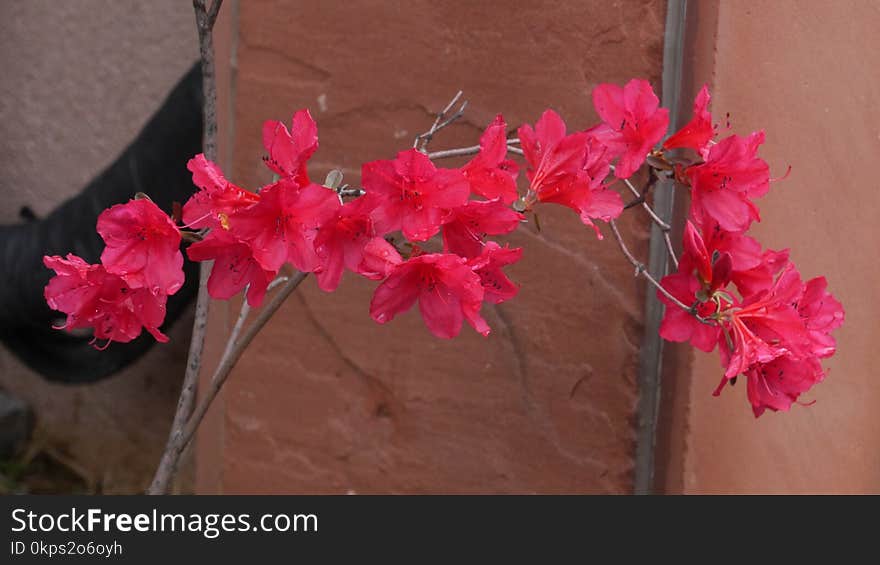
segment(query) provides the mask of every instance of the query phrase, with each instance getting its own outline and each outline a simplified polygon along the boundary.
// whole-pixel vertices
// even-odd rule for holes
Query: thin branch
[[[679,266],[679,262],[674,250],[669,231],[663,231],[664,243],[665,241],[667,252],[669,257],[672,261],[676,270],[677,270]]]
[[[456,112],[447,118],[447,116],[453,107],[463,95],[463,91],[459,91],[452,99],[443,110],[438,113],[434,122],[428,131],[418,135],[414,140],[413,147],[425,153],[427,152],[427,147],[435,134],[446,127],[447,127],[463,116],[464,111],[467,107],[468,101],[464,101]]]
[[[209,300],[207,289],[207,281],[213,262],[202,262],[199,271],[199,284],[193,329],[182,388],[166,447],[152,482],[147,491],[148,494],[163,494],[167,492],[177,466],[177,458],[172,455],[181,437],[183,430],[193,411],[196,387],[201,366],[207,320]],[[204,0],[193,0],[200,49],[203,93],[203,150],[207,159],[215,162],[217,153],[216,89],[212,31],[213,26],[223,0],[214,0],[208,14]]]
[[[431,160],[457,157],[462,156],[468,156],[478,154],[481,146],[477,145],[465,147],[439,151],[426,154]]]
[[[613,234],[622,252],[630,263],[635,267],[636,271],[635,276],[642,275],[659,291],[673,303],[689,313],[694,314],[693,308],[685,304],[668,292],[648,271],[646,266],[635,258],[626,245],[620,233],[615,220],[610,220],[609,224]]]
[[[246,287],[242,293],[243,297],[242,304],[239,315],[228,338],[220,363],[222,363],[232,354],[232,350],[250,313],[251,309],[246,297],[247,296],[248,288]]]
[[[214,0],[211,5],[207,13],[207,26],[212,30],[219,12],[220,8],[222,4],[222,0]]]
[[[667,232],[671,229],[671,226],[660,218],[654,211],[644,200],[644,198],[640,192],[632,183],[629,179],[620,179],[641,204],[653,221],[662,231]],[[613,164],[611,167],[613,172],[614,169]]]
[[[177,459],[190,442],[215,398],[244,351],[269,320],[285,301],[307,276],[307,273],[298,272],[288,279],[284,285],[260,311],[252,324],[247,327],[240,339],[234,342],[230,341],[228,348],[229,354],[220,362],[211,379],[209,388],[201,399],[182,433],[180,442],[175,446]]]
[[[432,160],[474,155],[480,152],[480,145],[466,147],[451,149],[428,153],[427,156]],[[507,151],[514,154],[523,155],[523,151],[519,148],[508,145]],[[519,140],[508,140],[508,144],[514,142]]]
[[[640,204],[647,213],[662,232],[668,255],[677,270],[679,262],[673,247],[670,235],[671,226],[660,218],[646,201],[646,197],[651,187],[655,183],[651,182],[642,194],[628,179],[621,179],[635,197],[635,199],[624,206],[624,210],[630,208],[636,205]],[[610,170],[614,170],[613,164]]]

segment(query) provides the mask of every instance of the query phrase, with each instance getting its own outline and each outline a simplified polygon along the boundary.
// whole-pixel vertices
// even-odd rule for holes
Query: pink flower
[[[591,220],[596,219],[608,221],[619,216],[623,209],[623,204],[618,194],[608,189],[602,182],[608,173],[609,169],[605,151],[591,136],[583,131],[566,136],[566,127],[560,116],[551,110],[546,110],[533,129],[528,125],[521,126],[518,131],[525,158],[529,165],[527,175],[530,181],[530,193],[541,202],[561,204],[578,212],[583,223],[594,228],[598,237],[603,237]]]
[[[122,277],[130,288],[146,288],[155,294],[174,294],[184,283],[184,275],[182,270],[183,258],[179,248],[181,240],[180,232],[172,220],[149,199],[143,198],[116,205],[102,212],[98,219],[97,230],[106,244],[100,260],[108,272]]]
[[[701,223],[706,224],[715,220],[724,231],[739,232],[746,230],[754,219],[760,221],[759,212],[752,199],[762,196],[769,190],[769,168],[766,162],[757,156],[758,147],[764,142],[764,132],[758,131],[745,138],[735,135],[729,136],[710,148],[704,163],[688,167],[685,172],[691,184],[691,216]]]
[[[750,238],[720,230],[717,225],[701,234],[694,224],[688,220],[685,227],[682,252],[677,273],[664,277],[660,284],[685,305],[696,305],[696,314],[706,320],[731,307],[733,298],[726,290],[731,281],[746,281],[765,296],[777,282],[776,275],[782,266],[776,264],[776,251],[767,263],[762,263],[768,253],[762,256],[760,245]],[[683,310],[660,292],[656,295],[667,306],[659,334],[669,341],[690,341],[695,347],[708,352],[714,349],[720,337],[720,328],[716,322],[708,324],[700,321],[690,313]],[[736,319],[741,316],[745,319],[764,311],[760,307],[750,306],[739,311],[734,308],[733,336],[741,341],[745,352],[752,340],[750,325]],[[756,338],[755,356],[762,352],[760,340]],[[787,306],[784,299],[778,299],[775,304],[784,310]],[[736,362],[748,362],[750,352]],[[800,283],[785,279],[793,285]],[[745,304],[751,304],[754,300],[748,299]],[[787,253],[780,254],[787,259]],[[792,320],[792,312],[787,315]]]
[[[292,178],[299,186],[306,186],[310,183],[306,170],[306,163],[318,148],[317,126],[307,109],[296,111],[292,119],[292,126],[289,132],[284,123],[277,121],[265,121],[263,128],[263,143],[268,155],[264,159],[268,167],[282,178]]]
[[[796,359],[789,355],[783,355],[768,362],[752,366],[745,374],[747,378],[747,395],[752,407],[755,417],[761,416],[767,408],[773,411],[787,411],[793,403],[797,401],[799,396],[824,379],[825,374],[817,358]]]
[[[705,84],[696,96],[693,107],[693,116],[691,121],[670,137],[662,144],[665,149],[679,148],[689,148],[703,155],[714,135],[714,131],[711,114],[708,110],[710,99],[708,88]]]
[[[321,260],[322,270],[317,273],[318,284],[321,289],[329,292],[335,290],[339,285],[344,269],[357,271],[364,258],[364,247],[376,235],[370,215],[374,203],[364,197],[360,197],[338,208],[335,215],[322,225],[314,241],[316,251]]]
[[[819,358],[829,357],[836,352],[836,344],[831,332],[843,324],[845,317],[845,313],[842,305],[832,294],[827,291],[827,282],[825,277],[816,277],[805,284],[803,293],[797,303],[797,309],[804,323],[810,339],[812,354]]]
[[[444,252],[450,252],[469,258],[480,255],[483,247],[483,241],[487,235],[499,235],[509,233],[517,228],[523,216],[506,205],[499,199],[484,201],[471,200],[465,205],[453,209],[449,220],[443,227]]]
[[[259,201],[259,195],[240,188],[229,182],[215,163],[207,160],[203,154],[198,154],[188,162],[187,167],[193,174],[193,183],[201,189],[189,199],[183,207],[183,220],[187,227],[194,228],[228,228],[228,217],[237,211],[251,206]]]
[[[766,410],[788,410],[801,394],[823,379],[825,375],[819,359],[834,354],[835,344],[831,332],[842,324],[844,317],[843,307],[827,290],[824,278],[816,278],[803,285],[799,274],[792,264],[788,263],[771,287],[745,300],[742,305],[736,306],[721,314],[730,337],[721,347],[722,361],[728,367],[714,394],[718,396],[726,383],[743,373],[748,379],[747,393],[756,418]]]
[[[592,96],[595,109],[604,123],[589,131],[611,152],[611,157],[621,155],[614,173],[619,178],[627,178],[633,175],[645,160],[647,155],[666,133],[669,120],[667,108],[659,108],[659,101],[650,84],[643,79],[633,79],[623,87],[612,84],[599,84],[593,91]]]
[[[721,329],[717,323],[703,323],[690,313],[682,309],[663,294],[658,291],[657,298],[665,304],[664,316],[659,329],[660,336],[669,341],[678,342],[689,342],[695,347],[703,351],[710,352],[716,347],[721,334]],[[696,304],[696,313],[703,318],[708,318],[717,312],[718,306],[710,300],[697,298],[697,294],[704,290],[704,286],[693,273],[681,271],[668,275],[661,280],[662,286],[672,295],[684,304],[689,305]],[[729,306],[730,302],[720,298],[724,307]]]
[[[72,254],[68,254],[66,259],[56,256],[44,256],[44,265],[57,273],[45,287],[44,295],[50,308],[68,314],[65,324],[57,329],[72,329],[92,327],[95,340],[128,342],[136,338],[144,328],[160,342],[167,342],[168,338],[157,328],[163,323],[165,316],[165,305],[167,296],[163,293],[153,294],[147,288],[132,289],[121,277],[107,273],[102,265],[92,265]]]
[[[237,213],[230,218],[230,230],[235,237],[248,243],[258,264],[266,271],[277,272],[285,262],[291,262],[296,269],[305,272],[312,272],[320,267],[320,261],[315,251],[314,242],[319,226],[328,220],[341,205],[334,191],[316,184],[310,184],[301,188],[292,179],[282,179],[276,183],[265,188],[260,193],[260,203]]]
[[[462,167],[461,171],[469,181],[472,192],[488,199],[500,198],[503,203],[510,204],[518,198],[516,183],[518,172],[518,166],[514,161],[507,159],[507,126],[500,113],[487,128],[480,138],[480,152],[469,162]]]
[[[510,249],[508,245],[503,248],[494,241],[488,241],[482,249],[481,255],[470,260],[469,265],[479,277],[484,290],[484,296],[483,300],[494,304],[498,304],[515,297],[519,290],[519,286],[510,281],[501,268],[521,260],[523,248]]]
[[[427,156],[414,149],[399,153],[394,161],[381,160],[364,164],[362,168],[362,181],[367,197],[375,204],[373,216],[378,234],[383,234],[400,229],[408,240],[415,241],[427,240],[438,232],[442,223],[448,218],[449,210],[465,204],[470,192],[470,184],[459,170],[437,169]]]
[[[789,263],[771,289],[754,296],[728,311],[726,319],[732,342],[732,351],[726,346],[722,353],[727,365],[724,377],[715,394],[719,393],[722,386],[728,380],[746,372],[753,365],[767,363],[784,355],[790,355],[797,359],[811,357],[809,337],[803,322],[795,306],[803,292],[803,285],[796,269]]]
[[[756,418],[766,410],[788,410],[792,403],[797,401],[799,396],[824,379],[825,374],[819,359],[833,355],[836,345],[830,333],[844,322],[843,306],[826,290],[827,283],[823,277],[815,278],[803,285],[796,270],[789,264],[771,290],[747,307],[736,313],[733,322],[735,332],[739,326],[745,326],[743,333],[750,332],[749,340],[744,346],[735,338],[736,349],[730,357],[728,369],[716,395],[727,380],[735,375],[737,370],[748,377],[747,393]],[[753,347],[756,352],[748,353],[748,347]]]
[[[371,303],[370,312],[374,320],[381,324],[389,322],[398,314],[406,311],[418,301],[422,316],[427,327],[437,337],[450,339],[458,335],[465,319],[483,336],[489,335],[490,329],[479,313],[484,296],[483,287],[479,277],[467,264],[464,258],[451,254],[427,254],[414,257],[398,265],[376,290]]]
[[[789,261],[789,250],[780,250],[782,251],[766,250],[760,252],[758,260],[751,268],[743,268],[746,262],[738,259],[737,255],[731,254],[735,261],[739,261],[736,268],[732,274],[732,281],[736,286],[741,296],[747,298],[771,287],[775,278]],[[753,242],[760,247],[754,239],[743,235],[737,238],[732,234],[731,239],[740,239],[744,244]],[[747,255],[746,245],[742,245],[734,250],[740,252],[739,257]]]
[[[363,252],[363,258],[356,270],[360,275],[372,280],[380,280],[388,277],[403,260],[397,250],[387,241],[381,237],[375,237],[368,242],[364,247]]]
[[[687,221],[684,232],[683,243],[683,251],[679,264],[679,272],[687,274],[693,272],[698,278],[702,286],[703,293],[707,297],[712,297],[717,290],[722,289],[730,282],[733,270],[735,266],[731,254],[725,250],[710,247],[691,222]]]
[[[788,250],[777,251],[763,250],[759,242],[745,234],[723,231],[716,222],[710,222],[700,230],[688,220],[685,231],[684,250],[680,272],[689,272],[696,265],[708,295],[725,286],[729,282],[733,282],[742,296],[747,297],[770,288],[781,270],[788,262]],[[719,277],[717,272],[719,268],[726,273],[724,277]],[[716,271],[714,278],[708,271]]]
[[[190,246],[187,251],[189,258],[194,261],[215,260],[207,285],[209,295],[214,299],[227,300],[234,296],[247,286],[247,301],[251,307],[260,307],[268,286],[278,272],[263,269],[253,257],[251,247],[244,242],[238,240],[227,231],[215,229],[211,231],[205,239]]]

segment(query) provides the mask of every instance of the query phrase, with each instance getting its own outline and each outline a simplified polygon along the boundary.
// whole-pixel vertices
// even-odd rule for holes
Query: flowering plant
[[[724,369],[715,394],[741,376],[747,380],[746,393],[756,417],[768,410],[786,410],[825,375],[820,361],[836,352],[832,331],[844,322],[843,306],[828,292],[823,276],[804,282],[785,250],[768,250],[746,233],[760,215],[755,200],[768,192],[771,182],[768,164],[757,155],[765,134],[719,137],[708,108],[711,96],[705,86],[695,98],[693,120],[668,137],[669,117],[647,81],[635,79],[623,86],[602,83],[593,90],[593,103],[602,123],[571,133],[558,113],[547,109],[534,125],[521,125],[513,138],[501,114],[488,124],[476,147],[429,153],[430,139],[462,114],[451,112],[461,93],[439,114],[431,129],[395,157],[363,164],[360,187],[346,185],[336,170],[320,185],[309,174],[308,161],[318,148],[318,127],[307,110],[296,111],[290,124],[270,120],[263,125],[264,162],[275,175],[273,183],[252,191],[229,182],[218,165],[199,153],[188,162],[197,191],[172,218],[143,194],[103,212],[96,227],[106,244],[100,264],[91,265],[74,255],[44,257],[45,265],[56,273],[44,291],[49,306],[68,315],[63,329],[92,327],[96,347],[133,340],[145,329],[161,342],[165,300],[183,286],[181,242],[186,242],[190,261],[214,261],[205,287],[212,298],[224,301],[244,291],[245,303],[207,397],[182,435],[178,447],[182,451],[242,350],[288,294],[311,272],[322,290],[333,293],[347,272],[379,282],[368,309],[373,320],[383,325],[417,304],[427,329],[440,339],[458,336],[465,322],[485,337],[492,331],[480,313],[484,301],[495,304],[515,298],[519,288],[503,270],[520,259],[525,251],[495,240],[517,229],[540,205],[555,204],[569,208],[602,239],[601,225],[606,222],[627,260],[653,285],[666,308],[659,335],[709,352],[717,349]],[[663,231],[674,272],[657,281],[627,249],[615,222],[625,209],[641,206]],[[690,206],[679,258],[674,252],[667,223],[652,211],[646,192],[659,181],[676,182],[690,191]],[[437,167],[436,161],[466,154],[474,157],[460,168]],[[641,169],[648,169],[650,182],[641,192],[631,180]],[[241,335],[249,309],[263,307],[259,318]],[[626,204],[616,187],[622,186],[635,198]]]

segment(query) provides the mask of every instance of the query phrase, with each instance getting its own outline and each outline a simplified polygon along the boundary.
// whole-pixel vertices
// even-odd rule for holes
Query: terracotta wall
[[[792,166],[790,178],[773,184],[769,195],[760,201],[763,221],[753,229],[757,238],[772,248],[791,246],[793,257],[805,278],[826,274],[830,288],[846,307],[847,322],[838,333],[838,354],[828,363],[829,377],[803,399],[817,402],[811,407],[795,406],[789,414],[767,414],[755,421],[745,398],[745,382],[726,389],[720,399],[710,396],[720,377],[718,357],[674,348],[666,378],[665,419],[659,443],[658,489],[670,492],[876,492],[880,489],[880,418],[875,410],[880,397],[880,385],[876,377],[876,336],[880,314],[880,268],[876,260],[880,239],[877,221],[880,210],[875,169],[880,150],[880,80],[873,57],[880,49],[880,7],[875,1],[823,2],[767,1],[755,2],[692,2],[687,64],[692,76],[684,97],[691,97],[702,80],[713,84],[715,113],[729,112],[736,133],[765,127],[768,140],[762,152],[776,177]]]
[[[494,332],[487,340],[466,328],[458,339],[444,342],[428,335],[416,310],[382,327],[369,318],[368,305],[375,283],[347,276],[337,294],[323,294],[310,281],[288,302],[240,363],[198,441],[197,488],[201,492],[622,492],[631,491],[638,350],[642,337],[643,289],[611,241],[600,242],[568,210],[541,209],[541,232],[531,223],[509,239],[526,250],[523,261],[510,271],[523,288],[515,301],[483,311]],[[592,2],[367,2],[339,5],[325,1],[227,2],[219,25],[222,161],[234,181],[252,186],[271,180],[262,162],[260,127],[265,119],[288,119],[296,108],[310,107],[319,125],[321,147],[310,164],[316,178],[337,167],[356,185],[361,162],[392,157],[430,124],[434,113],[460,88],[471,102],[465,119],[436,142],[436,148],[474,144],[482,128],[501,110],[511,125],[535,120],[548,105],[562,113],[573,128],[583,128],[596,121],[588,94],[596,83],[644,76],[659,86],[666,2],[620,3]],[[236,309],[214,303],[209,350],[215,358]],[[621,223],[626,237],[637,252],[646,253],[648,230],[641,214],[631,214]]]
[[[123,150],[198,56],[194,20],[189,3],[172,0],[132,2],[30,0],[26,2],[0,2],[0,195],[0,223],[17,222],[20,207],[27,205],[41,217],[81,189]],[[182,375],[192,317],[184,315],[171,330],[172,345],[153,348],[144,358],[110,379],[93,385],[67,386],[47,383],[0,346],[0,386],[30,403],[37,413],[36,448],[47,449],[76,469],[91,490],[130,493],[146,487],[167,435]]]

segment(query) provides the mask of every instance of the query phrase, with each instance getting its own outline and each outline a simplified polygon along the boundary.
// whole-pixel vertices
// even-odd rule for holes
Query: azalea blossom
[[[252,307],[260,307],[268,286],[276,275],[277,271],[266,270],[254,259],[251,247],[246,243],[237,239],[228,230],[216,229],[210,232],[204,240],[193,244],[186,251],[192,261],[214,261],[210,276],[207,282],[207,287],[210,297],[226,301],[247,287],[247,302]]]
[[[290,130],[280,121],[266,121],[263,126],[263,143],[268,155],[263,159],[268,167],[282,178],[292,178],[299,186],[306,186],[310,183],[306,169],[306,163],[318,148],[317,125],[306,108],[296,112],[293,116]]]
[[[318,285],[323,290],[330,292],[336,289],[340,282],[344,269],[356,272],[364,258],[364,249],[367,243],[376,236],[370,213],[375,203],[362,196],[339,207],[331,218],[322,224],[314,241],[316,251],[321,261],[322,269],[317,274]]]
[[[240,211],[229,219],[230,229],[240,241],[245,241],[251,248],[253,257],[264,270],[276,272],[288,261],[297,269],[303,272],[311,272],[320,268],[320,260],[315,250],[314,241],[319,227],[331,217],[341,205],[334,191],[313,183],[300,187],[293,179],[284,178],[260,191],[260,201],[252,207]]]
[[[709,246],[693,224],[687,220],[685,227],[683,242],[683,250],[679,265],[679,272],[686,273],[693,271],[702,284],[702,290],[706,297],[712,297],[718,289],[723,289],[730,282],[733,270],[735,266],[731,255],[728,251]]]
[[[765,363],[755,364],[744,373],[747,379],[747,395],[753,410],[755,417],[759,417],[768,409],[775,411],[787,411],[793,403],[798,401],[799,396],[824,379],[825,374],[817,358],[797,359],[789,355],[783,355]]]
[[[623,179],[632,176],[644,162],[648,154],[666,133],[669,121],[669,113],[667,109],[659,107],[659,101],[648,81],[634,78],[623,87],[613,84],[601,84],[595,87],[592,94],[595,109],[604,123],[590,130],[591,134],[607,147],[611,154],[609,157],[620,157],[614,172],[616,177]]]
[[[817,277],[798,287],[798,292],[786,296],[799,314],[807,336],[807,348],[799,353],[795,351],[781,355],[768,362],[753,364],[744,373],[748,380],[747,393],[756,418],[766,410],[785,411],[814,385],[822,381],[826,377],[820,360],[834,354],[836,347],[831,332],[844,322],[844,311],[842,306],[826,289],[827,283],[823,277]]]
[[[452,210],[448,221],[443,227],[444,252],[450,252],[469,258],[481,255],[486,235],[499,235],[509,233],[516,229],[524,217],[505,204],[501,199],[497,199],[484,201],[472,200],[463,205]]]
[[[825,277],[817,277],[808,281],[804,286],[803,293],[797,302],[797,309],[804,323],[809,336],[811,353],[819,358],[829,357],[836,352],[836,344],[831,332],[843,324],[845,317],[844,307],[827,289],[827,282]]]
[[[381,160],[364,164],[362,168],[362,181],[367,197],[374,205],[372,215],[378,233],[384,234],[392,231],[401,230],[406,238],[412,241],[424,241],[435,235],[449,216],[450,210],[466,203],[470,192],[470,185],[464,175],[458,170],[437,168],[427,156],[413,148],[399,153],[394,161]]]
[[[715,133],[713,127],[711,113],[707,110],[711,99],[707,85],[704,85],[698,93],[693,104],[693,115],[691,121],[667,139],[663,144],[664,149],[681,148],[689,148],[704,156]]]
[[[511,299],[519,292],[519,286],[513,283],[502,270],[503,267],[513,264],[521,259],[523,250],[519,248],[512,249],[508,246],[502,247],[494,241],[488,241],[482,249],[482,253],[468,262],[469,265],[479,277],[484,290],[484,301],[489,303],[498,304]]]
[[[130,288],[147,288],[153,293],[171,295],[177,292],[184,282],[183,257],[179,248],[181,241],[180,231],[171,219],[148,198],[141,198],[111,207],[100,214],[97,223],[97,230],[107,245],[101,255],[101,261],[107,272],[121,276]]]
[[[787,264],[789,255],[788,250],[764,250],[758,241],[744,234],[722,230],[716,222],[711,222],[699,229],[692,221],[687,221],[685,229],[683,254],[680,260],[679,272],[689,272],[693,269],[697,269],[707,294],[711,295],[715,290],[722,288],[732,281],[743,298],[771,288],[780,270]],[[719,276],[719,269],[724,272],[724,276]]]
[[[744,372],[753,364],[767,362],[787,354],[800,358],[809,357],[808,336],[799,312],[793,306],[802,294],[803,288],[799,273],[790,262],[777,280],[772,288],[750,298],[730,309],[725,318],[731,341],[724,352],[727,367],[722,383]]]
[[[370,308],[370,314],[375,321],[381,324],[391,321],[397,314],[408,311],[417,301],[426,326],[437,337],[451,339],[459,334],[463,320],[467,320],[475,330],[486,337],[491,330],[479,312],[485,295],[480,278],[468,265],[464,258],[451,254],[426,254],[413,257],[397,266],[375,291]]]
[[[510,204],[518,198],[516,183],[519,167],[514,161],[507,159],[507,126],[500,113],[487,128],[480,138],[480,151],[474,158],[462,167],[461,171],[469,182],[473,193],[490,200],[500,198],[503,203]]]
[[[43,258],[44,265],[57,273],[45,287],[44,295],[50,308],[68,314],[65,323],[56,329],[92,328],[95,341],[100,340],[128,342],[138,337],[144,328],[158,341],[167,343],[168,339],[158,328],[164,321],[167,296],[163,293],[154,294],[146,288],[132,289],[122,277],[108,273],[102,265],[89,264],[76,255],[68,254],[66,259],[59,256],[47,256]]]
[[[372,280],[382,280],[389,276],[394,270],[403,260],[396,248],[382,237],[375,237],[366,243],[363,249],[363,258],[356,270],[360,275]]]
[[[758,131],[745,138],[735,135],[729,136],[711,147],[707,154],[705,162],[689,167],[684,171],[691,185],[691,217],[702,223],[717,222],[724,231],[743,232],[755,220],[760,221],[759,210],[752,200],[766,194],[769,188],[769,167],[765,161],[757,156],[758,147],[764,142],[764,132]]]
[[[695,347],[706,352],[714,351],[721,335],[721,329],[718,323],[701,321],[690,312],[683,310],[658,289],[657,297],[666,306],[659,330],[659,335],[668,341],[679,342],[689,342]],[[704,285],[694,274],[680,271],[666,276],[660,281],[663,288],[683,304],[696,305],[694,313],[707,321],[720,309],[730,305],[730,301],[723,297],[717,297],[718,302],[707,299],[704,293]]]
[[[546,110],[533,128],[527,124],[520,127],[518,132],[525,158],[529,166],[527,173],[530,183],[530,194],[540,202],[560,204],[577,211],[583,224],[593,227],[598,237],[603,237],[591,220],[596,219],[608,221],[619,216],[623,209],[623,204],[619,195],[605,186],[603,182],[609,171],[606,150],[584,131],[567,135],[565,123],[553,110]]]
[[[259,201],[259,195],[236,186],[227,180],[218,166],[205,158],[204,154],[198,154],[188,162],[187,167],[192,173],[194,183],[200,190],[189,199],[183,206],[183,220],[188,228],[217,228],[228,229],[228,217],[237,211],[251,206]]]

